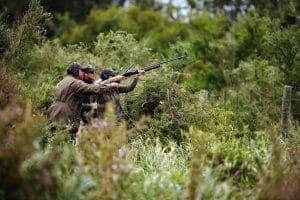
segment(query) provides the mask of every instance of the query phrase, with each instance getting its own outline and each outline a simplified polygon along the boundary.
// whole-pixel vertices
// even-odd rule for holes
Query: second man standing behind
[[[139,77],[139,76],[143,75],[145,71],[143,70],[139,70],[137,75],[135,76],[133,80],[128,86],[124,86],[120,85],[118,88],[107,91],[103,93],[97,95],[97,99],[98,107],[97,112],[98,116],[96,117],[103,117],[105,112],[105,107],[108,102],[113,102],[115,107],[115,109],[116,121],[118,125],[121,121],[122,117],[122,110],[120,100],[120,93],[127,93],[132,91],[136,87]],[[117,82],[125,78],[125,77],[116,74],[113,70],[109,69],[105,69],[101,71],[100,76],[101,80],[97,81],[96,84],[106,84],[114,82]]]

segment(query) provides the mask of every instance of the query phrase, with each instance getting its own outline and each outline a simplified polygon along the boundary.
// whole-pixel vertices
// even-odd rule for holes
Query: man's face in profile
[[[83,81],[90,84],[94,82],[95,75],[93,74],[95,73],[90,72],[92,73],[84,73],[84,77]]]

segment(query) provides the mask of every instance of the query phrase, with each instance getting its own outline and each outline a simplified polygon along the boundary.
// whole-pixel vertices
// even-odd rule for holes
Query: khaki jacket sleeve
[[[87,84],[80,80],[75,80],[72,85],[72,89],[74,92],[75,93],[79,95],[87,95],[98,94],[102,92],[108,91],[113,88],[106,84]]]

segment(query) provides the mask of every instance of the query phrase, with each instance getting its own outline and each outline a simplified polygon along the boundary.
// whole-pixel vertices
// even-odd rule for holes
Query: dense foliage
[[[21,1],[12,18],[5,18],[16,6],[5,1],[5,12],[0,17],[0,74],[0,178],[0,199],[297,199],[300,194],[300,141],[298,123],[300,108],[299,102],[300,58],[299,33],[300,23],[299,2],[265,1],[261,3],[253,1],[185,1],[189,8],[185,15],[179,6],[158,1],[67,1],[68,8],[46,1],[31,0],[29,5],[26,1]],[[124,120],[120,126],[114,126],[113,106],[109,106],[105,121],[94,119],[89,125],[81,127],[76,145],[72,144],[66,130],[58,127],[53,135],[44,116],[52,101],[56,85],[65,75],[67,66],[73,61],[94,66],[98,72],[107,67],[122,73],[130,64],[143,66],[183,54],[189,55],[186,60],[168,64],[141,77],[134,91],[121,97]],[[282,89],[285,84],[293,86],[292,125],[289,137],[282,137],[281,117]],[[202,89],[208,89],[208,99],[200,95],[206,93]],[[127,84],[131,80],[126,80],[121,84]]]

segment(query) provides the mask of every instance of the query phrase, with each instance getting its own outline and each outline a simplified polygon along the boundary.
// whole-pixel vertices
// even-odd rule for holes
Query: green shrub
[[[125,69],[131,64],[140,65],[140,66],[152,64],[151,63],[154,57],[153,53],[151,53],[151,49],[145,43],[137,41],[134,37],[134,35],[121,31],[112,32],[112,31],[106,34],[102,33],[99,34],[95,43],[94,42],[95,48],[94,46],[93,52],[95,56],[99,57],[100,61],[98,64],[103,68],[112,68],[115,70],[120,71]]]
[[[27,184],[33,185],[32,191],[42,199],[51,199],[55,198],[60,199],[84,199],[84,193],[92,187],[96,185],[96,182],[90,177],[83,173],[83,165],[82,160],[75,148],[69,141],[70,139],[67,133],[59,133],[57,132],[45,149],[44,151],[38,150],[27,159],[26,159],[22,165],[23,171]]]
[[[252,186],[254,186],[260,178],[260,171],[265,167],[269,165],[271,157],[270,147],[270,143],[266,134],[262,132],[258,132],[253,135],[251,133],[246,127],[243,133],[242,133],[235,129],[232,133],[217,135],[207,132],[197,131],[190,129],[188,136],[191,147],[191,172],[190,183],[189,196],[200,196],[210,198],[225,199],[240,198],[252,192]]]
[[[230,81],[232,86],[223,90],[223,93],[219,100],[221,105],[235,113],[238,116],[236,122],[237,126],[242,127],[246,124],[249,125],[250,130],[262,130],[269,126],[272,122],[272,120],[279,120],[280,116],[280,112],[282,87],[281,83],[283,79],[283,75],[276,67],[271,65],[269,61],[256,58],[240,63],[239,67],[231,71],[227,71],[226,78],[229,83]]]

